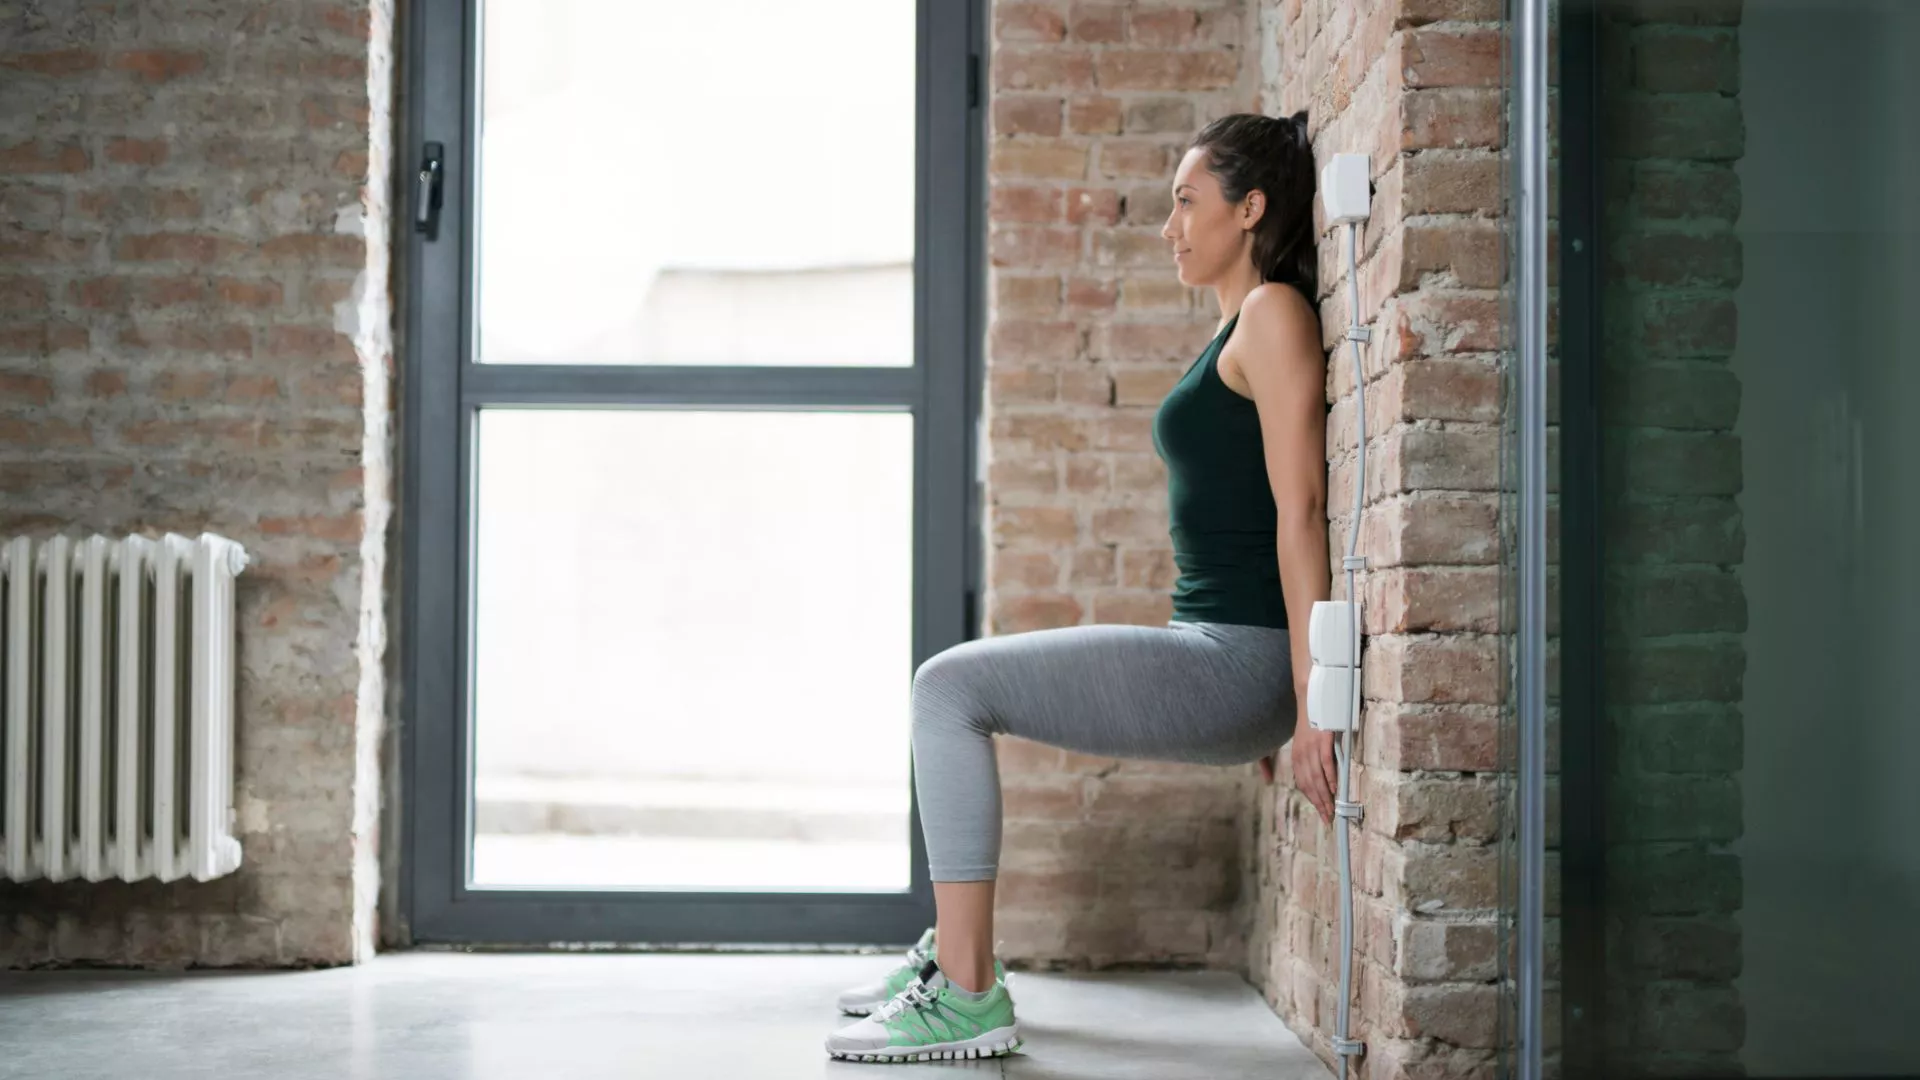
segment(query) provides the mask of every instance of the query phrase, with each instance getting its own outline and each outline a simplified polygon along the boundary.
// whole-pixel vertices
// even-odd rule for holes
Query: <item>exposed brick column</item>
[[[1245,47],[1252,12],[1246,3],[1096,3],[996,2],[990,56],[990,320],[986,388],[989,550],[984,632],[996,634],[1083,623],[1165,623],[1174,573],[1167,529],[1164,470],[1151,445],[1151,420],[1161,398],[1210,337],[1216,318],[1211,291],[1182,287],[1159,230],[1172,207],[1168,189],[1186,139],[1214,117],[1253,108],[1258,57]],[[1017,739],[999,739],[1006,816],[997,923],[1006,956],[1040,964],[1164,960],[1243,968],[1250,769],[1222,770],[1083,757]]]
[[[1266,112],[1309,109],[1318,158],[1351,151],[1369,155],[1376,193],[1360,246],[1360,320],[1374,330],[1364,350],[1368,409],[1367,517],[1359,548],[1369,561],[1364,583],[1366,701],[1355,784],[1366,815],[1354,838],[1356,960],[1353,1034],[1369,1044],[1361,1071],[1370,1077],[1491,1075],[1496,1044],[1495,921],[1498,905],[1498,727],[1503,685],[1499,676],[1498,455],[1501,252],[1500,7],[1490,0],[1288,0],[1263,6],[1262,25],[1273,35]],[[1275,1007],[1328,1061],[1338,995],[1338,882],[1333,833],[1289,782],[1262,798],[1252,972]],[[1344,555],[1355,479],[1352,356],[1342,337],[1349,315],[1344,233],[1324,232],[1321,241],[1322,318],[1328,365],[1331,545]]]
[[[73,962],[197,965],[337,963],[369,955],[375,934],[379,743],[385,706],[383,585],[391,495],[387,198],[393,16],[390,2],[153,3],[124,7],[12,5],[0,31],[0,533],[216,531],[242,542],[256,559],[241,577],[236,801],[245,861],[237,874],[211,882],[0,885],[0,966]]]

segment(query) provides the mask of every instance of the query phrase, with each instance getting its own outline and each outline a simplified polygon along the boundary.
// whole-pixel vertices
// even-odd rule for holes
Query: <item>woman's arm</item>
[[[1267,470],[1277,513],[1276,550],[1287,613],[1297,712],[1292,754],[1296,780],[1324,819],[1331,821],[1337,778],[1332,733],[1313,730],[1306,719],[1306,691],[1311,662],[1308,629],[1313,603],[1330,598],[1329,539],[1327,529],[1326,405],[1325,398],[1326,359],[1316,316],[1302,295],[1292,287],[1270,283],[1254,288],[1242,306],[1236,362],[1244,374],[1259,413]]]

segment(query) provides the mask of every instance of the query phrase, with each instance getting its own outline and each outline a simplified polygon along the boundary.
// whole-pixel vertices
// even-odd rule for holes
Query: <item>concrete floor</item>
[[[1058,1080],[1253,1080],[1326,1080],[1328,1072],[1240,978],[1221,972],[1009,973],[1025,1046],[1010,1057],[978,1061],[882,1065],[833,1061],[821,1046],[827,1032],[848,1021],[831,1004],[842,987],[873,979],[897,961],[893,955],[597,954],[471,954],[420,952],[388,954],[359,967],[297,972],[54,971],[0,973],[0,1076],[12,1080],[187,1080],[600,1080],[781,1080],[897,1073]]]

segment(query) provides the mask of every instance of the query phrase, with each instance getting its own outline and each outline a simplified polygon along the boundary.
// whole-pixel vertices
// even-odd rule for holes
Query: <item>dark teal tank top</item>
[[[1256,404],[1231,390],[1217,372],[1217,359],[1239,318],[1235,313],[1161,402],[1153,423],[1153,443],[1168,472],[1170,534],[1178,576],[1172,594],[1174,621],[1234,623],[1279,628],[1288,627],[1276,556],[1277,515],[1266,467],[1262,436]]]

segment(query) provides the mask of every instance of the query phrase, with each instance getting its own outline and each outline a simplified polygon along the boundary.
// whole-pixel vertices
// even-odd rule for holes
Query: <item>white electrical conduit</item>
[[[1371,335],[1360,321],[1358,275],[1358,226],[1370,213],[1369,169],[1365,155],[1336,155],[1322,173],[1321,192],[1331,224],[1346,226],[1349,325],[1345,337],[1350,346],[1353,366],[1356,445],[1352,512],[1343,569],[1346,575],[1346,601],[1321,601],[1314,604],[1309,631],[1313,667],[1309,677],[1308,712],[1311,726],[1341,734],[1335,750],[1339,780],[1335,801],[1340,887],[1340,993],[1332,1048],[1340,1058],[1342,1080],[1347,1077],[1351,1060],[1364,1051],[1364,1044],[1351,1037],[1353,914],[1350,831],[1361,815],[1361,805],[1353,800],[1351,781],[1353,739],[1361,720],[1361,621],[1356,578],[1366,561],[1357,552],[1365,500],[1366,431],[1365,380],[1362,345]]]

